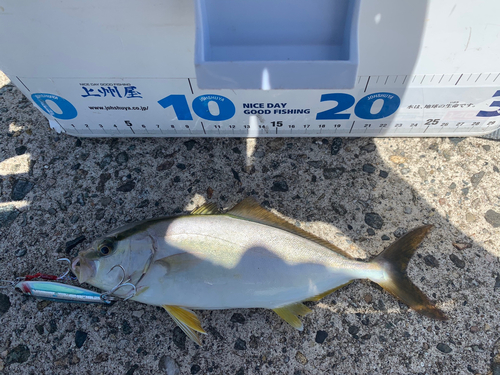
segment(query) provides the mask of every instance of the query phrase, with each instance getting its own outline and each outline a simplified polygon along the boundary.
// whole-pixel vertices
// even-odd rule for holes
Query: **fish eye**
[[[103,241],[98,247],[99,254],[103,256],[109,255],[112,252],[113,248],[113,244],[109,241]]]
[[[100,247],[100,253],[103,255],[108,255],[110,252],[111,251],[108,246],[104,245]]]

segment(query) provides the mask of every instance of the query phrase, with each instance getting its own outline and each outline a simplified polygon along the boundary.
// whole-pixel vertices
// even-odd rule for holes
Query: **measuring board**
[[[500,127],[500,73],[478,74],[375,76],[359,77],[353,90],[332,91],[316,90],[274,90],[270,91],[248,90],[235,92],[231,90],[198,90],[195,79],[155,80],[129,79],[105,83],[100,80],[52,79],[53,87],[46,87],[43,93],[32,93],[31,97],[36,105],[55,120],[62,130],[72,135],[91,137],[122,136],[213,136],[217,137],[336,136],[430,136],[451,135],[458,136],[487,134]],[[37,79],[19,78],[27,88],[41,86]],[[65,97],[57,96],[55,92],[66,92]]]
[[[474,3],[467,0],[315,0],[314,8],[304,1],[288,0],[284,10],[282,0],[144,0],[140,2],[132,0],[90,0],[77,4],[68,0],[26,1],[4,0],[0,9],[0,44],[2,48],[0,67],[12,81],[45,115],[53,128],[71,135],[89,137],[298,137],[475,136],[491,133],[500,128],[500,30],[500,1],[484,0]]]

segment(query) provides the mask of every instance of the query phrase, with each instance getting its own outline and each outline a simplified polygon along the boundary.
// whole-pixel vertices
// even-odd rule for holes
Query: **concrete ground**
[[[422,317],[370,282],[357,281],[310,306],[313,312],[303,319],[305,331],[297,332],[270,311],[255,309],[198,312],[201,321],[208,333],[200,347],[189,341],[161,308],[130,302],[119,302],[110,307],[41,302],[8,289],[0,290],[0,373],[9,374],[389,374],[500,374],[500,265],[500,142],[478,138],[294,139],[79,139],[49,130],[48,122],[4,76],[0,75],[0,279],[13,280],[17,277],[38,272],[57,274],[64,269],[55,259],[74,256],[97,237],[122,224],[158,216],[187,212],[207,200],[227,209],[248,195],[302,228],[324,238],[360,258],[371,258],[408,230],[428,222],[435,227],[426,239],[409,265],[409,277],[450,317],[445,323]]]

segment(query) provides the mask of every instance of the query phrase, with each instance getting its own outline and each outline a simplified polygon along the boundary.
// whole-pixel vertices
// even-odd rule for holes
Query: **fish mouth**
[[[71,264],[71,268],[73,273],[75,274],[78,279],[79,283],[84,283],[95,275],[96,271],[96,267],[94,262],[85,258],[76,257]]]

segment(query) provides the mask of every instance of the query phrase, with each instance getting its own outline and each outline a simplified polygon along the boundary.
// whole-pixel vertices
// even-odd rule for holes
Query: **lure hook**
[[[132,291],[128,293],[131,295],[127,295],[123,300],[125,301],[135,296],[137,292],[136,286],[134,284],[130,283],[130,278],[125,279],[126,272],[122,265],[114,265],[108,272],[108,274],[114,269],[118,267],[122,270],[123,275],[121,279],[117,285],[107,292],[101,294],[101,298],[104,300],[109,300],[107,299],[112,298],[112,294],[113,294],[119,289],[125,286],[129,286],[132,287]]]
[[[16,282],[9,280],[0,280],[0,283],[5,283],[10,285],[4,285],[0,286],[0,289],[7,289],[11,287],[14,287],[16,284]]]
[[[68,276],[72,273],[71,266],[71,260],[67,258],[60,258],[56,260],[59,261],[63,261],[68,263],[68,267],[66,271],[61,275],[57,277],[57,280],[66,280],[64,279],[76,280],[76,277],[72,276]]]

